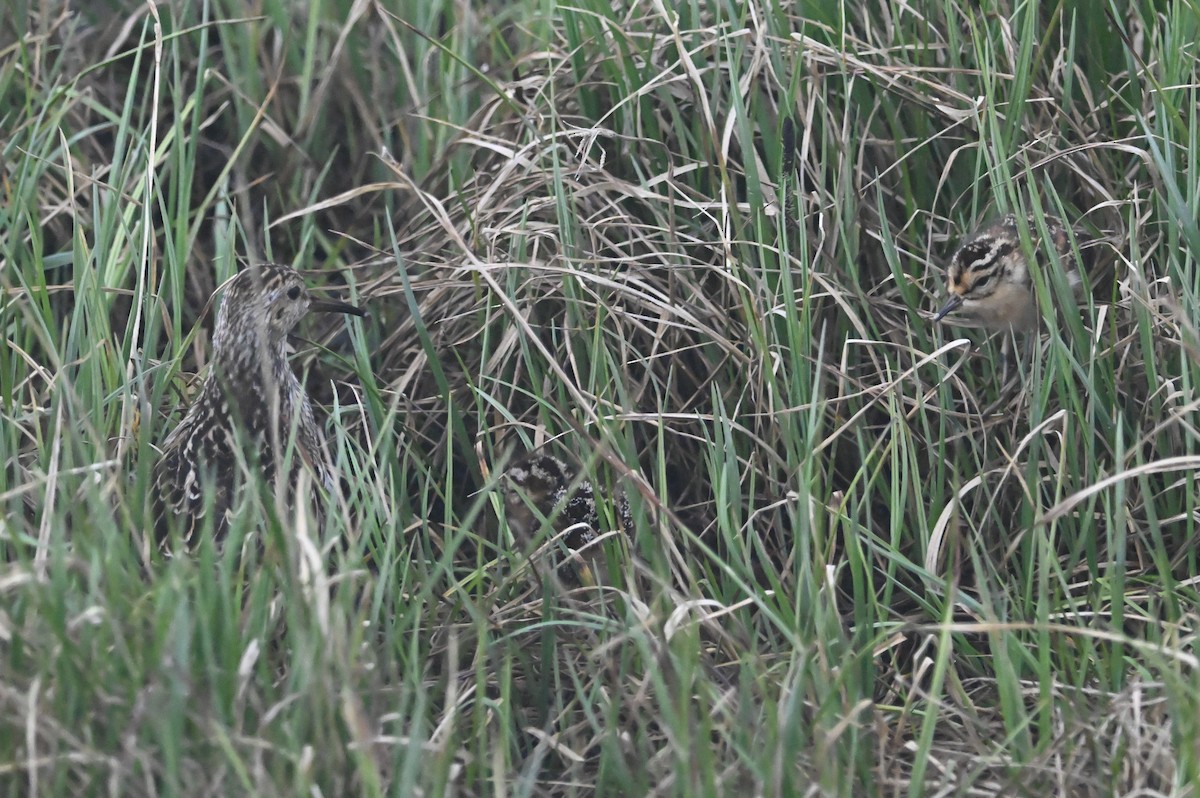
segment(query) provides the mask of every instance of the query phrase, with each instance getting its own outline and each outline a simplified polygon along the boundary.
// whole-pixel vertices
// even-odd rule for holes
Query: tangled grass
[[[1147,1],[1088,13],[1065,4],[596,3],[572,5],[410,3],[131,5],[111,17],[50,2],[0,23],[3,224],[0,228],[0,390],[1,526],[0,779],[22,794],[746,794],[1195,795],[1200,765],[1197,649],[1198,283],[1196,9]],[[194,557],[141,565],[150,464],[208,354],[209,298],[241,259],[292,262],[371,310],[364,325],[306,326],[295,365],[327,412],[343,481],[323,530],[252,490],[237,535],[261,535],[267,546],[239,557],[207,545]],[[1068,219],[1106,255],[1078,314],[1052,268],[1035,275],[1045,328],[1017,344],[1005,381],[998,338],[930,322],[954,242],[984,219],[1008,211]],[[597,484],[632,496],[637,532],[604,540],[614,584],[570,591],[546,575],[553,540],[517,540],[500,518],[495,476],[511,458],[537,446],[578,459]]]

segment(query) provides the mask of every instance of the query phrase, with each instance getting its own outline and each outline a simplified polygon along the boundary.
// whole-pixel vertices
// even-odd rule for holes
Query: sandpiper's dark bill
[[[957,294],[952,296],[942,308],[938,311],[933,320],[936,322],[941,321],[945,316],[961,307],[964,301],[962,296]]]
[[[310,312],[340,313],[354,315],[360,317],[366,317],[367,313],[364,309],[348,303],[324,300],[312,300],[309,307]]]

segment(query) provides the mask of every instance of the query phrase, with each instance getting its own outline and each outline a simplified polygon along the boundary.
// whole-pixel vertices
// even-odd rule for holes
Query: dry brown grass
[[[647,1],[621,11],[588,2],[548,18],[496,6],[408,9],[403,19],[371,4],[329,4],[307,42],[301,21],[275,5],[215,22],[162,8],[164,57],[137,49],[148,8],[109,21],[32,11],[1,59],[8,228],[0,232],[1,315],[11,343],[1,356],[6,568],[0,588],[13,602],[0,621],[9,656],[0,660],[0,779],[59,791],[368,793],[675,794],[1193,795],[1200,767],[1196,674],[1197,280],[1194,61],[1186,36],[1198,23],[1129,8],[1126,36],[1073,10],[879,4],[844,9],[845,23],[790,4],[669,8]],[[337,517],[352,545],[331,578],[344,587],[325,607],[285,564],[248,577],[228,563],[178,564],[143,582],[123,541],[142,515],[146,465],[175,402],[171,364],[198,371],[207,355],[204,335],[184,338],[237,254],[313,265],[323,283],[350,286],[372,311],[363,334],[312,328],[309,385],[333,413],[347,484]],[[1079,319],[1068,310],[1018,349],[1017,381],[1001,382],[997,342],[932,324],[944,257],[970,225],[1003,208],[1056,213],[1103,237],[1110,267]],[[638,534],[608,551],[622,577],[600,597],[543,579],[551,545],[507,536],[490,489],[507,458],[539,445],[576,455],[601,483],[637,495]],[[1059,291],[1047,274],[1039,290],[1051,310]]]

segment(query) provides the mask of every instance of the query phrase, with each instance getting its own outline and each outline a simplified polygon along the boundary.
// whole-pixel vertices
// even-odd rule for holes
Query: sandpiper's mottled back
[[[532,538],[544,521],[548,522],[555,533],[563,534],[562,543],[573,554],[583,552],[586,558],[582,561],[576,558],[576,572],[583,583],[603,584],[609,581],[605,573],[603,552],[596,544],[601,528],[598,498],[593,484],[565,462],[551,455],[535,453],[519,459],[505,471],[500,482],[507,523],[519,535]],[[613,501],[617,522],[624,533],[631,534],[634,528],[629,502],[624,492],[618,492]]]
[[[334,479],[323,435],[315,420],[311,401],[287,362],[286,336],[309,311],[365,315],[361,309],[345,303],[313,300],[296,270],[283,265],[267,264],[244,270],[230,281],[221,303],[213,336],[212,366],[198,394],[182,421],[164,441],[160,459],[155,468],[155,492],[159,503],[156,530],[160,546],[166,547],[167,515],[180,516],[185,545],[191,546],[209,500],[212,504],[214,534],[223,534],[243,478],[243,464],[257,466],[272,485],[280,477],[293,427],[295,431],[295,448],[285,477],[289,495],[305,463],[328,488]]]

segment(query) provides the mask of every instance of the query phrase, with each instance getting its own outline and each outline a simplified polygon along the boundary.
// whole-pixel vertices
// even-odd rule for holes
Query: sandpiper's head
[[[245,269],[230,281],[221,302],[214,335],[214,346],[219,349],[234,346],[265,345],[272,349],[278,346],[308,312],[337,312],[364,316],[363,310],[345,303],[313,299],[299,274],[292,267],[276,264],[263,264]]]
[[[940,321],[950,313],[961,310],[970,320],[982,326],[997,329],[1025,329],[1036,323],[1037,313],[1028,266],[1028,257],[1022,246],[1016,216],[1010,214],[977,230],[966,239],[951,257],[947,270],[947,301],[934,317],[934,321]],[[1061,257],[1065,257],[1071,250],[1066,228],[1056,219],[1045,217],[1046,229]],[[1035,252],[1039,245],[1037,237],[1037,220],[1031,216],[1027,223]]]

